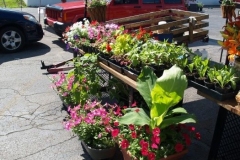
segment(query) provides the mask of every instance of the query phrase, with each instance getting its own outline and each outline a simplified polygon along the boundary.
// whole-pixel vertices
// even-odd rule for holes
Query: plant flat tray
[[[237,93],[237,91],[233,91],[229,93],[223,94],[216,91],[217,90],[210,89],[203,85],[199,84],[194,81],[190,80],[188,80],[188,85],[195,88],[199,91],[209,96],[210,97],[219,101],[223,101],[234,98]]]

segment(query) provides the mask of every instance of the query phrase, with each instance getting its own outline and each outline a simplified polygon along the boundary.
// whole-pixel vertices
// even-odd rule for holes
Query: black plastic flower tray
[[[98,56],[98,61],[101,62],[106,65],[109,66],[109,61],[103,57],[102,56]]]
[[[188,86],[194,87],[194,88],[203,93],[219,101],[229,100],[230,99],[234,98],[237,93],[237,91],[232,91],[228,93],[224,94],[220,93],[213,89],[210,89],[205,86],[195,82],[196,81],[188,80]]]
[[[109,67],[122,74],[123,74],[124,71],[123,70],[121,66],[116,64],[116,63],[109,61],[108,60],[109,66]]]
[[[127,68],[128,67],[123,67],[123,69],[124,73],[123,71],[124,75],[125,75],[131,79],[136,81],[138,77],[138,74],[134,73]]]

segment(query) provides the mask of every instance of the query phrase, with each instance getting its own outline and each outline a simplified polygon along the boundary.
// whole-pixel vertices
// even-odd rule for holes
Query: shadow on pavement
[[[49,52],[52,49],[49,46],[43,43],[39,42],[35,42],[27,45],[20,51],[16,53],[8,53],[0,52],[0,64],[1,64],[8,61],[12,61],[18,59],[23,59],[43,55]]]

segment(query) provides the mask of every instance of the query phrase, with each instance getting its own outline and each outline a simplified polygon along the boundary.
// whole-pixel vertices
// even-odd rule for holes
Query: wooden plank
[[[135,81],[124,75],[118,72],[111,68],[100,62],[99,61],[99,66],[114,76],[130,86],[135,89],[136,89],[136,81]]]
[[[206,36],[208,34],[208,30],[196,30],[199,32],[193,32],[193,39],[191,42],[189,39],[189,35],[187,34],[181,37],[174,38],[173,40],[179,42],[189,42],[189,43],[199,40],[203,39],[205,35]]]
[[[142,21],[131,23],[125,24],[124,26],[126,29],[139,27],[142,26],[147,26],[153,23],[153,24],[158,22],[161,21],[166,21],[171,19],[171,17],[169,16],[165,17],[164,17],[153,19]]]
[[[156,30],[169,28],[173,26],[177,26],[185,23],[187,23],[190,21],[188,19],[185,19],[177,21],[166,23],[168,24],[156,25],[148,27],[143,28],[148,31],[155,31]]]
[[[236,114],[236,115],[240,116],[240,107],[238,106],[236,101],[234,100],[236,99],[232,99],[224,101],[219,101],[199,91],[197,91],[197,95],[198,94],[206,98],[207,99],[208,99],[216,103],[220,106],[226,109],[231,112]]]
[[[106,23],[121,23],[125,22],[132,21],[140,19],[145,19],[150,17],[153,16],[169,15],[169,10],[160,10],[162,11],[151,12],[143,14],[141,14],[133,16],[126,17],[112,20],[106,21]]]

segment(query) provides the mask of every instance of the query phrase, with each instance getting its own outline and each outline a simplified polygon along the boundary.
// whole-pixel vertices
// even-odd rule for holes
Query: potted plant
[[[215,84],[215,91],[216,89],[219,93],[224,94],[228,93],[232,90],[231,89],[235,90],[236,86],[236,78],[234,73],[234,69],[231,67],[224,66],[223,68],[216,71]]]
[[[236,17],[235,12],[235,5],[233,1],[234,0],[222,0],[221,4],[222,16],[223,18],[227,18],[231,21],[232,21],[232,17]]]
[[[111,105],[105,104],[107,105],[101,105],[101,102],[88,100],[84,105],[78,105],[73,108],[69,108],[70,115],[67,121],[64,122],[64,125],[67,130],[71,130],[78,136],[87,152],[88,152],[92,159],[97,160],[102,159],[113,158],[116,150],[116,144],[111,135],[111,129],[115,120],[113,119],[115,118],[114,111],[117,106]]]
[[[215,78],[217,74],[216,71],[217,73],[217,69],[214,67],[210,67],[212,68],[208,68],[206,75],[207,73],[207,77],[204,81],[205,86],[211,89],[214,89],[215,85]]]
[[[184,91],[187,86],[187,80],[181,69],[175,65],[168,70],[165,70],[163,74],[160,78],[157,78],[153,72],[148,66],[144,67],[137,81],[137,88],[147,104],[148,110],[136,107],[137,108],[128,108],[123,111],[124,115],[118,119],[120,126],[114,130],[112,134],[118,141],[120,147],[124,150],[134,159],[157,159],[164,158],[170,155],[181,152],[186,149],[190,142],[189,134],[182,134],[178,125],[181,125],[185,123],[195,123],[195,116],[187,113],[187,111],[183,108],[175,105],[182,99]],[[129,130],[128,127],[132,127]]]
[[[204,6],[205,5],[201,2],[198,2],[197,4],[200,12],[201,10],[202,12],[202,10]]]
[[[200,84],[203,85],[204,85],[204,81],[206,78],[206,74],[208,67],[209,69],[208,63],[209,65],[209,59],[204,59],[204,60],[200,57],[198,57],[199,59],[198,63],[194,63],[197,65],[195,66],[197,70],[197,74],[193,75],[195,76],[195,81]]]
[[[101,87],[100,82],[104,82],[104,79],[98,74],[96,74],[99,70],[97,59],[97,55],[91,54],[85,54],[84,56],[74,59],[74,64],[75,68],[68,73],[66,77],[64,73],[60,73],[59,77],[54,76],[52,80],[54,85],[53,87],[58,93],[63,101],[68,105],[85,104],[86,100],[92,95],[98,97],[102,96],[100,91]]]
[[[90,15],[91,21],[105,22],[106,20],[106,13],[107,5],[112,1],[102,0],[88,0],[87,3],[87,13]]]

